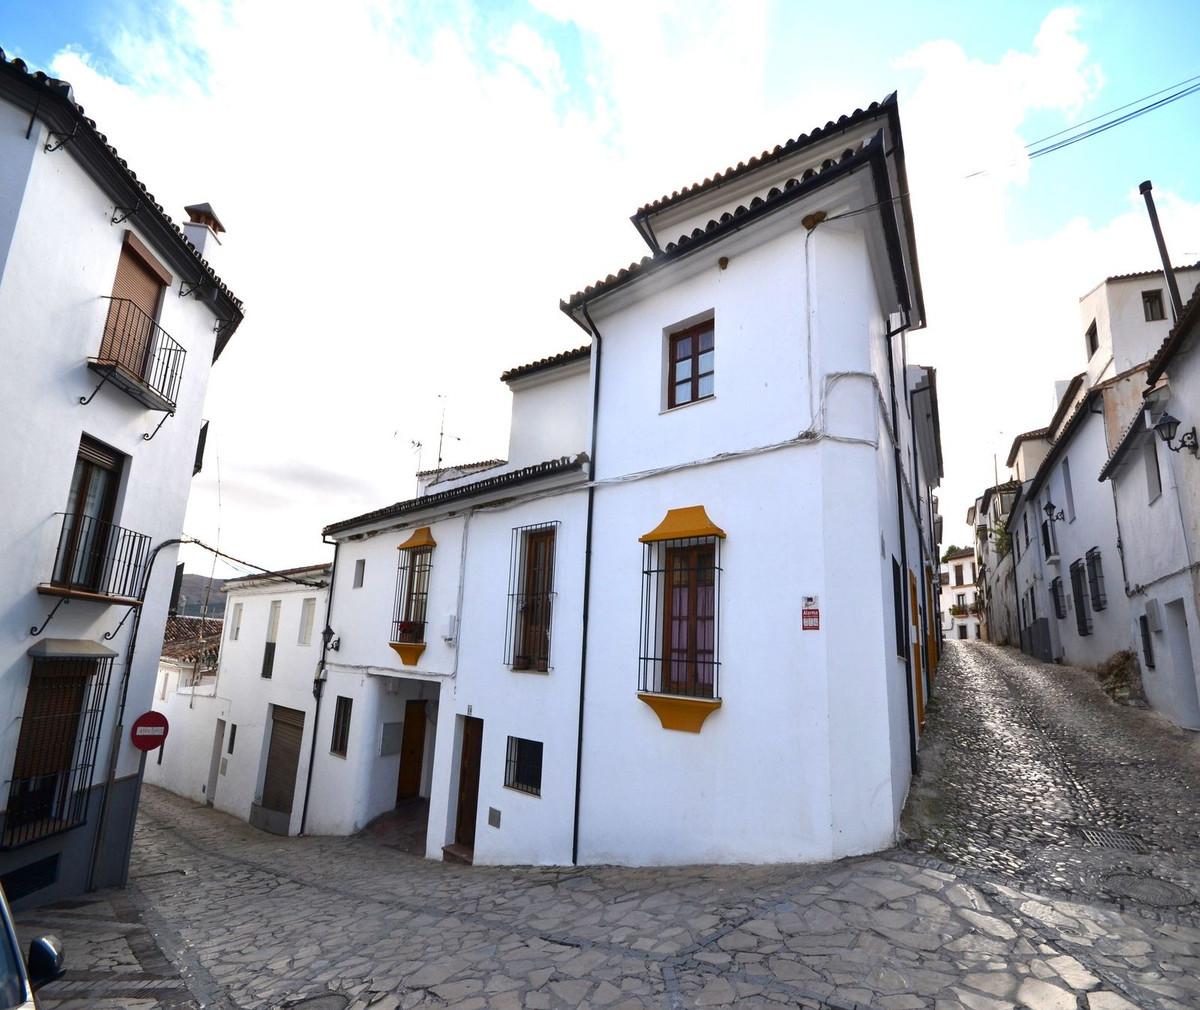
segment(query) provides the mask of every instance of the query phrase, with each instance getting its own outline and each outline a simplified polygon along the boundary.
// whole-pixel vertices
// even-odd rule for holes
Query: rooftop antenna
[[[442,469],[443,455],[443,446],[445,434],[445,426],[446,406],[447,396],[444,394],[437,394],[437,398],[442,401],[441,417],[440,424],[436,467],[436,471],[440,473]],[[460,437],[453,435],[449,436],[456,441],[461,441]]]
[[[417,457],[416,472],[419,475],[421,471],[421,456],[423,445],[419,440],[410,440],[410,447]],[[419,496],[420,482],[419,476],[415,477],[416,485],[415,483],[414,497]]]

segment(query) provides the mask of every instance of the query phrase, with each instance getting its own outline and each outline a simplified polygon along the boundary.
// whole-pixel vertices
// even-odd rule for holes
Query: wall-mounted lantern
[[[1053,502],[1049,501],[1043,506],[1043,510],[1046,514],[1049,521],[1053,522],[1065,520],[1065,514],[1061,509],[1057,509]]]
[[[329,651],[338,651],[340,647],[340,637],[335,637],[335,633],[331,627],[327,625],[321,634],[324,644]]]
[[[1189,450],[1193,456],[1200,458],[1200,444],[1197,439],[1197,432],[1195,427],[1181,436],[1178,445],[1172,445],[1180,425],[1180,421],[1165,411],[1160,417],[1154,428],[1161,439],[1172,452],[1179,452],[1185,449]]]

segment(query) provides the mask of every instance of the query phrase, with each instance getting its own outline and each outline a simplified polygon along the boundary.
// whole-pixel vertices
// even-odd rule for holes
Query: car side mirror
[[[61,977],[65,971],[65,958],[61,942],[58,938],[52,935],[46,935],[31,941],[27,963],[27,968],[31,987],[35,990]]]

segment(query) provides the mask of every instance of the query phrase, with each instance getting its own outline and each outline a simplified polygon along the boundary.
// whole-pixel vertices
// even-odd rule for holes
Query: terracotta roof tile
[[[561,352],[538,360],[533,362],[509,369],[502,373],[500,377],[501,381],[506,382],[562,365],[589,358],[591,353],[590,344],[581,347]]]
[[[441,467],[417,471],[416,476],[420,477],[429,476],[452,470],[481,470],[488,469],[505,464],[506,460],[494,458],[491,459],[461,464],[446,464]]]
[[[1178,321],[1149,362],[1147,368],[1147,382],[1152,385],[1159,380],[1167,363],[1181,345],[1188,330],[1200,320],[1200,285],[1198,285],[1184,308]]]
[[[1019,434],[1014,438],[1007,460],[1006,465],[1010,467],[1014,464],[1020,445],[1023,441],[1038,439],[1049,439],[1050,435],[1050,427],[1044,427]]]

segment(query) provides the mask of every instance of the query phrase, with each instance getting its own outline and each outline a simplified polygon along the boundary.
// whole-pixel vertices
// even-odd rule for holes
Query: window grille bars
[[[719,699],[719,606],[721,573],[719,537],[699,537],[646,543],[643,549],[643,584],[641,615],[639,690],[644,692]]]
[[[1083,636],[1090,635],[1092,630],[1092,622],[1084,589],[1084,584],[1086,577],[1084,561],[1080,559],[1072,563],[1070,567],[1070,574],[1078,635]]]
[[[1086,552],[1086,565],[1089,590],[1093,610],[1099,611],[1105,609],[1107,605],[1104,582],[1101,551],[1098,547],[1094,547]]]
[[[514,670],[530,670],[546,673],[552,668],[550,662],[552,620],[556,594],[553,583],[559,522],[553,521],[513,528],[510,549],[509,586],[507,606],[504,662]]]
[[[507,748],[505,774],[505,786],[534,795],[541,795],[543,748],[542,742],[509,736],[507,740]]]
[[[1041,532],[1043,556],[1047,561],[1058,554],[1056,541],[1052,523],[1048,520],[1043,520],[1041,524]]]
[[[148,551],[149,537],[106,521],[79,513],[55,513],[62,516],[62,525],[57,545],[51,582],[56,587],[130,599],[138,599]]]
[[[399,550],[396,588],[391,641],[398,643],[420,644],[425,642],[426,616],[429,582],[432,565],[432,547],[415,547]]]
[[[1062,578],[1057,577],[1051,581],[1050,588],[1055,610],[1056,617],[1064,620],[1067,616],[1066,602]]]
[[[85,824],[98,739],[112,666],[112,658],[98,660],[64,659],[34,659],[10,781],[0,848],[14,848]]]
[[[1144,665],[1148,669],[1155,669],[1155,662],[1152,640],[1150,636],[1150,631],[1148,618],[1144,615],[1139,617],[1139,627],[1143,652]]]

